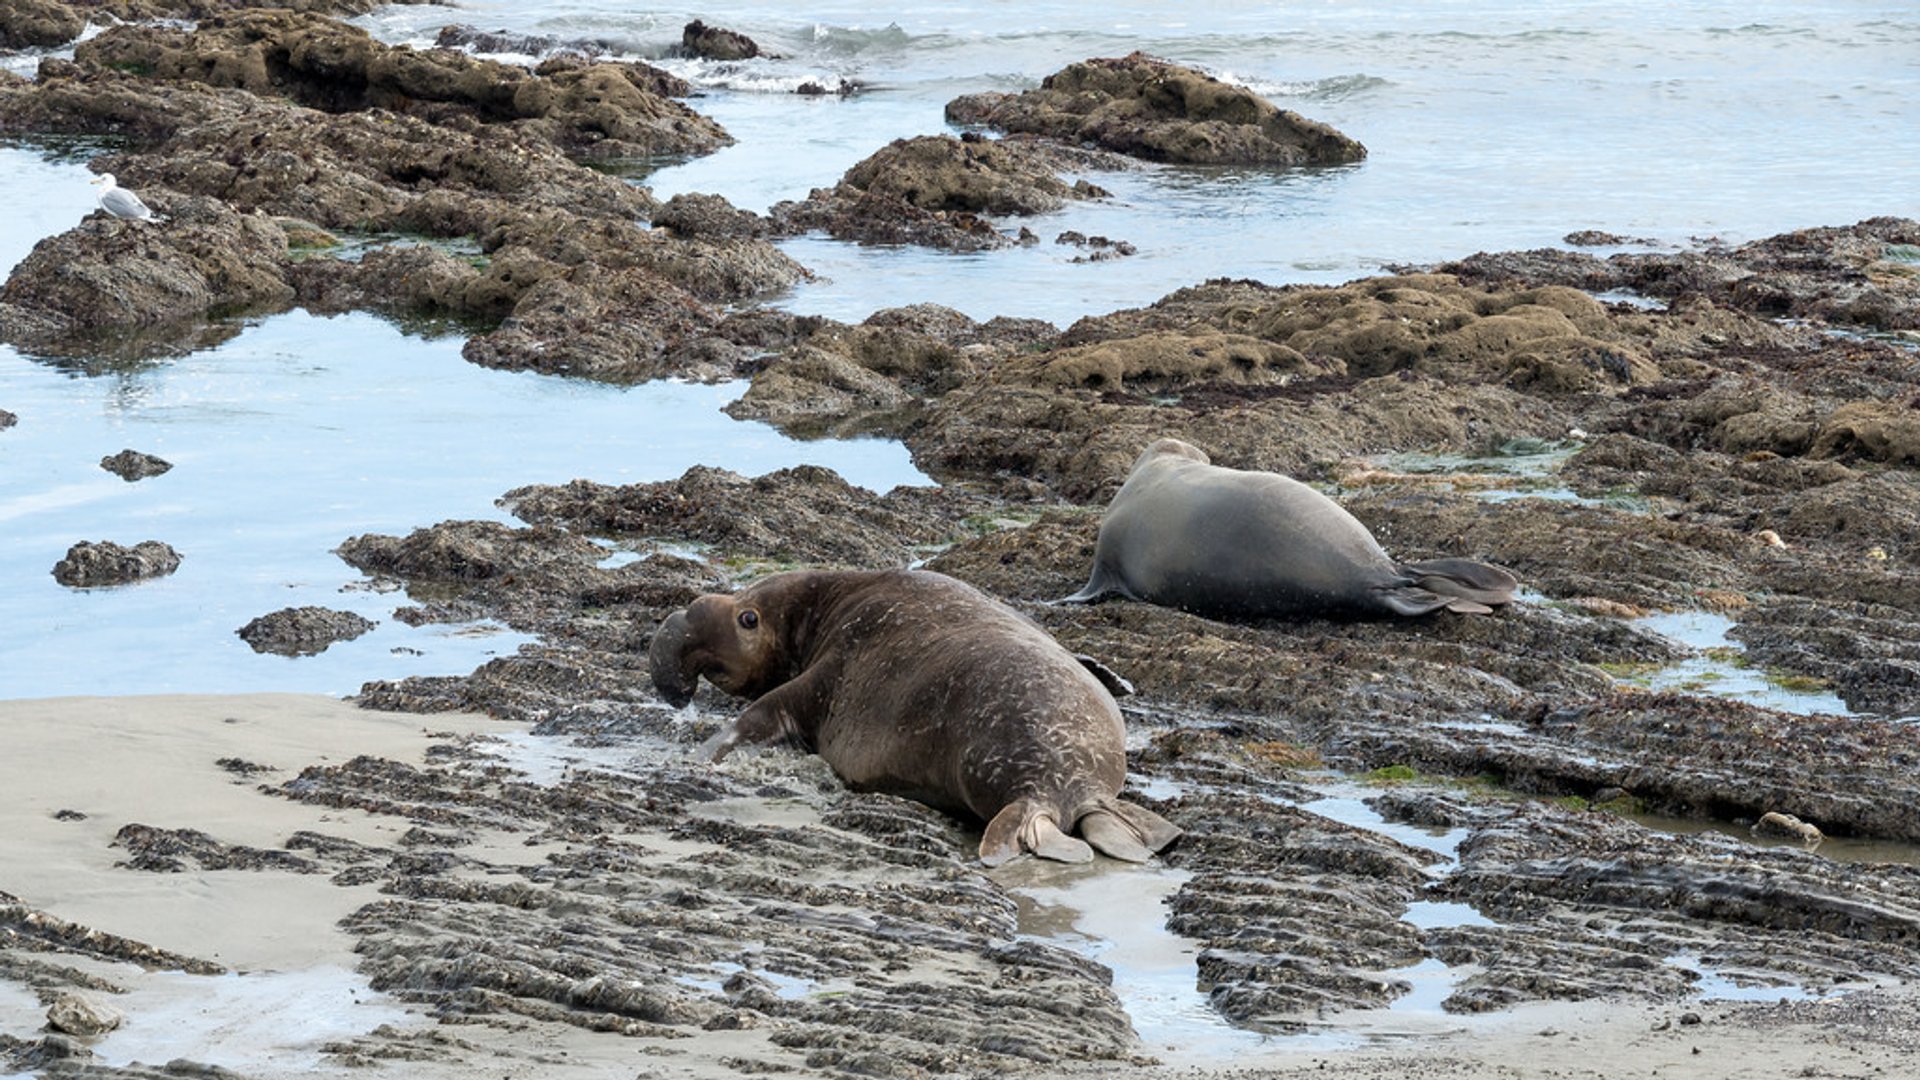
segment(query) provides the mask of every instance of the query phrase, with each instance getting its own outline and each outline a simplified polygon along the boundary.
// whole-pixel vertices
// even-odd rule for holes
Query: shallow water
[[[527,640],[492,623],[411,628],[390,618],[405,596],[366,591],[363,576],[331,553],[344,540],[369,531],[400,535],[445,519],[513,520],[493,500],[514,486],[589,478],[610,484],[666,480],[699,463],[756,475],[801,462],[830,466],[853,483],[877,489],[927,482],[899,444],[872,440],[804,443],[719,411],[745,387],[659,382],[631,388],[480,368],[461,360],[458,336],[424,337],[364,313],[324,318],[298,311],[247,321],[229,341],[184,357],[135,365],[81,365],[35,360],[0,345],[0,406],[19,415],[18,425],[0,433],[0,581],[6,582],[7,617],[0,620],[0,697],[267,690],[352,694],[368,679],[463,673]],[[53,233],[81,216],[92,197],[83,167],[0,146],[0,200],[19,206],[34,229]],[[255,655],[234,633],[254,617],[304,603],[354,611],[382,625],[315,658]],[[126,587],[79,590],[55,583],[50,571],[74,542],[111,540],[128,546],[151,538],[173,544],[184,560],[171,576]],[[99,467],[100,458],[128,448],[159,455],[175,468],[131,484]],[[0,231],[0,266],[10,269],[28,246],[13,229]]]

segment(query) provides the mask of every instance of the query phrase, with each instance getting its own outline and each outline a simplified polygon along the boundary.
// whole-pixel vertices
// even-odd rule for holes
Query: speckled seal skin
[[[1282,474],[1215,467],[1205,452],[1178,439],[1161,438],[1144,449],[1102,519],[1089,583],[1063,602],[1086,603],[1112,593],[1212,617],[1256,617],[1308,614],[1422,615],[1439,609],[1483,615],[1511,601],[1518,582],[1505,570],[1468,559],[1446,558],[1410,563],[1394,562],[1363,524],[1327,496]]]
[[[1095,661],[1069,653],[1028,618],[963,582],[925,570],[797,571],[773,575],[736,594],[706,594],[662,622],[650,648],[652,676],[659,693],[676,707],[690,701],[699,678],[754,702],[703,749],[716,762],[738,745],[790,738],[816,751],[855,789],[890,792],[987,823],[979,855],[991,867],[1025,852],[1064,862],[1091,861],[1094,849],[1127,861],[1144,862],[1178,835],[1178,829],[1151,812],[1117,799],[1125,778],[1124,724],[1112,692],[1126,684]]]

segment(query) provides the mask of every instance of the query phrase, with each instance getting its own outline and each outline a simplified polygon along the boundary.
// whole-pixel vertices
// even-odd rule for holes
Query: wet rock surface
[[[355,613],[312,606],[285,609],[252,619],[235,633],[256,652],[292,656],[318,655],[336,642],[353,640],[376,626],[375,622]]]
[[[197,324],[210,317],[283,307],[294,295],[285,275],[286,241],[284,232],[264,215],[238,213],[220,201],[203,197],[169,197],[149,190],[144,197],[170,220],[158,224],[95,213],[78,228],[41,241],[0,288],[0,315],[13,342],[55,352],[71,341],[87,342],[120,331],[158,331]]]
[[[954,123],[976,125],[1090,145],[1154,161],[1191,164],[1325,165],[1358,162],[1367,154],[1362,145],[1326,125],[1276,107],[1251,90],[1221,82],[1204,73],[1136,52],[1125,57],[1093,59],[1073,64],[1043,80],[1039,88],[1017,94],[989,93],[966,95],[947,104],[946,117]]]
[[[183,557],[165,542],[149,540],[127,547],[111,541],[90,542],[85,541],[74,544],[52,570],[55,580],[68,587],[87,588],[122,585],[170,574],[178,568]]]

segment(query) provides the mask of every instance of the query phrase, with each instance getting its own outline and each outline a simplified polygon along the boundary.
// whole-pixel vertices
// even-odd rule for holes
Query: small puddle
[[[1710,835],[1727,837],[1753,847],[1763,848],[1782,847],[1811,852],[1822,858],[1837,862],[1868,864],[1893,864],[1920,867],[1920,844],[1828,836],[1811,848],[1798,838],[1767,834],[1754,834],[1751,829],[1732,825],[1726,822],[1674,817],[1645,813],[1623,815],[1644,827],[1671,835],[1690,836]]]
[[[1364,801],[1379,794],[1378,790],[1342,783],[1335,784],[1321,783],[1310,785],[1323,797],[1300,805],[1304,809],[1337,822],[1385,836],[1407,845],[1433,851],[1448,860],[1446,867],[1429,869],[1442,875],[1449,870],[1461,844],[1469,834],[1469,829],[1425,826],[1388,821]]]
[[[1108,967],[1113,973],[1113,988],[1147,1051],[1172,1063],[1217,1062],[1265,1047],[1281,1046],[1281,1038],[1237,1028],[1213,1009],[1206,994],[1198,988],[1195,944],[1166,930],[1165,903],[1192,875],[1158,864],[1134,866],[1103,859],[1076,867],[1023,859],[992,875],[1016,898],[1021,938],[1064,948]]]
[[[823,990],[820,985],[808,980],[786,975],[763,968],[750,968],[737,962],[721,961],[710,965],[708,969],[715,973],[710,979],[691,974],[677,975],[673,981],[689,988],[716,995],[725,995],[725,981],[743,972],[768,984],[775,996],[785,1000],[802,1000]]]
[[[1702,610],[1650,614],[1630,621],[1636,627],[1659,634],[1693,650],[1693,654],[1675,664],[1657,668],[1613,673],[1617,681],[1658,691],[1674,691],[1732,699],[1775,710],[1803,715],[1823,714],[1842,716],[1857,716],[1838,696],[1826,689],[1797,689],[1784,686],[1763,671],[1746,665],[1744,648],[1729,636],[1735,621],[1723,615]]]
[[[1668,957],[1662,962],[1668,967],[1691,973],[1697,976],[1693,984],[1693,991],[1701,1001],[1766,1002],[1796,1002],[1809,1001],[1823,996],[1798,985],[1769,982],[1759,977],[1744,984],[1725,972],[1707,966],[1698,955],[1682,953]]]
[[[371,989],[363,977],[343,967],[329,966],[300,971],[201,976],[172,972],[152,972],[125,995],[114,995],[109,1002],[128,1017],[123,1025],[91,1046],[96,1057],[107,1066],[122,1067],[138,1062],[157,1066],[180,1058],[242,1073],[285,1075],[319,1070],[322,1065],[321,1048],[329,1043],[362,1035],[384,1024],[405,1025],[415,1019],[395,1000]]]
[[[1487,454],[1477,455],[1420,452],[1390,454],[1367,459],[1368,464],[1389,474],[1443,478],[1455,488],[1486,502],[1503,502],[1521,499],[1540,499],[1611,508],[1639,513],[1650,509],[1649,499],[1630,492],[1594,497],[1580,495],[1559,481],[1561,468],[1586,445],[1579,438],[1551,439],[1525,437],[1509,440]],[[1354,480],[1366,482],[1364,475]]]

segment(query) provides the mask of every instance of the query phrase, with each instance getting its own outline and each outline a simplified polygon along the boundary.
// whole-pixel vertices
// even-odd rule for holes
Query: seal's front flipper
[[[1075,828],[1095,849],[1111,857],[1137,863],[1146,861],[1180,835],[1180,829],[1151,811],[1116,799],[1100,799],[1081,814]]]
[[[1038,857],[1068,863],[1082,863],[1092,861],[1094,851],[1084,842],[1063,833],[1046,805],[1034,799],[1022,798],[1008,805],[996,814],[985,830],[979,851],[982,863],[989,867],[1001,865],[1023,852],[1030,852]]]
[[[805,743],[805,736],[796,720],[792,703],[797,697],[796,686],[805,679],[801,676],[764,695],[702,744],[698,755],[711,763],[717,763],[738,746],[758,744],[784,739]]]

